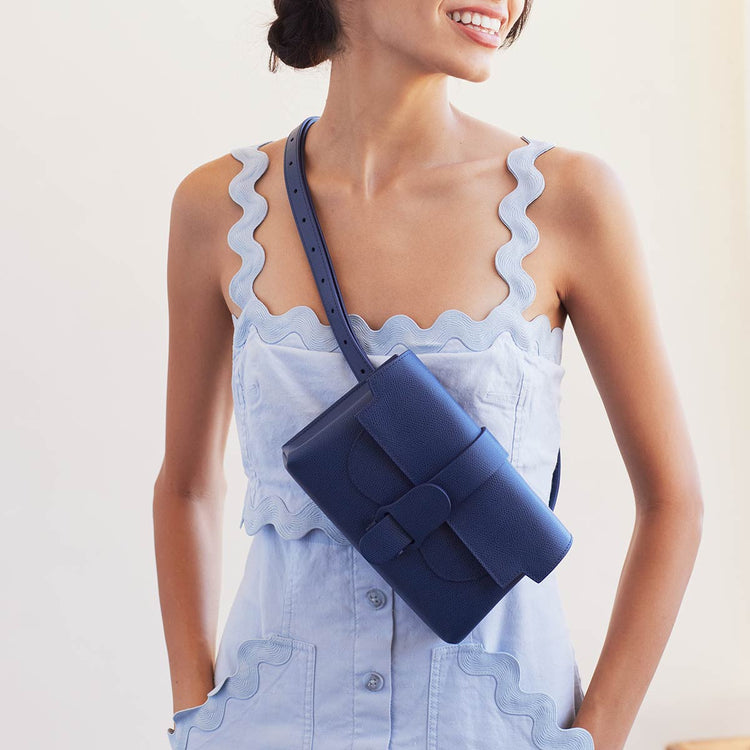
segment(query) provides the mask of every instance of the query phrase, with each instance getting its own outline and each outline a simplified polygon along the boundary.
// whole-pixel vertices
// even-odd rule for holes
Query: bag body
[[[458,643],[525,574],[539,583],[562,559],[572,544],[572,535],[509,462],[507,452],[485,427],[479,427],[410,349],[387,360],[282,446],[285,468],[365,558],[434,632],[447,642]]]
[[[508,452],[485,426],[478,426],[410,348],[374,367],[359,344],[347,316],[304,175],[303,148],[306,130],[318,117],[310,117],[294,130],[287,139],[284,168],[289,201],[331,324],[342,351],[359,383],[282,445],[283,464],[290,475],[361,554],[440,638],[450,643],[460,642],[508,591],[526,575],[539,583],[557,566],[572,545],[572,536],[553,512],[559,481],[559,453],[549,505],[542,501],[508,459]]]

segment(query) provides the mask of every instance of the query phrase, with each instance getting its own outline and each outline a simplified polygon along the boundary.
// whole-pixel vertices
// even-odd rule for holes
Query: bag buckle
[[[451,513],[451,501],[444,489],[436,484],[426,482],[413,487],[392,503],[379,507],[359,542],[359,551],[370,563],[381,563],[400,555],[408,545],[413,544],[418,547],[427,536],[449,518]]]

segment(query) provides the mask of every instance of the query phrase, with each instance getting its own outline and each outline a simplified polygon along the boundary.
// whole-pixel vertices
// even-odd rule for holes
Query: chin
[[[473,66],[469,60],[464,59],[459,62],[453,62],[453,64],[440,66],[443,72],[452,77],[472,82],[480,83],[489,79],[492,74],[492,61],[484,60],[477,60]]]

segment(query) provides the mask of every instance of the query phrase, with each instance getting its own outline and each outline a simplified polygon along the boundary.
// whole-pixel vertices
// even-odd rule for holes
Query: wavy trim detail
[[[339,544],[346,545],[350,544],[346,537],[313,501],[307,502],[296,514],[290,510],[282,497],[278,495],[264,496],[256,505],[247,499],[244,504],[240,527],[244,526],[245,532],[249,535],[256,534],[265,524],[272,524],[283,539],[299,539],[313,528],[320,528],[328,535],[331,540]]]
[[[592,734],[582,727],[562,728],[557,722],[557,707],[553,697],[543,692],[526,692],[520,686],[520,664],[514,655],[508,652],[488,652],[481,643],[462,643],[448,649],[455,648],[459,666],[466,674],[491,676],[495,678],[496,684],[494,698],[499,710],[506,714],[527,716],[531,718],[533,723],[531,738],[537,750],[595,750]]]
[[[211,732],[219,728],[223,721],[227,703],[230,698],[244,700],[252,698],[258,692],[260,676],[259,666],[261,662],[279,666],[288,662],[295,650],[303,650],[308,660],[316,647],[284,636],[274,635],[267,638],[248,639],[238,647],[238,667],[234,673],[226,677],[208,693],[206,701],[201,705],[180,710],[173,714],[174,730],[168,727],[167,732],[172,750],[186,750],[189,733],[194,727],[206,732]]]
[[[516,187],[500,201],[497,214],[511,233],[511,238],[499,247],[495,255],[495,267],[508,284],[509,294],[483,320],[475,320],[462,311],[455,309],[443,310],[429,327],[423,329],[409,315],[398,313],[388,318],[379,329],[372,329],[363,318],[355,313],[348,314],[353,330],[369,354],[387,354],[398,344],[424,351],[440,351],[448,341],[457,339],[470,351],[482,351],[490,346],[499,333],[509,330],[516,345],[522,350],[546,357],[559,365],[562,354],[562,327],[551,328],[549,317],[541,313],[529,322],[521,314],[533,301],[536,291],[535,283],[521,265],[522,259],[536,248],[539,240],[539,230],[526,214],[526,208],[544,190],[544,177],[534,165],[536,157],[555,146],[551,143],[524,137],[525,145],[516,148],[508,154],[507,166],[516,179]],[[336,351],[338,343],[330,325],[322,323],[313,309],[305,305],[297,305],[279,315],[273,314],[253,292],[253,283],[265,264],[265,251],[253,234],[268,213],[268,204],[264,196],[256,191],[255,184],[268,168],[270,158],[261,148],[271,140],[245,147],[234,148],[229,153],[244,165],[229,183],[229,195],[243,210],[243,216],[228,230],[227,243],[242,259],[241,267],[230,281],[229,296],[241,311],[239,318],[233,315],[234,329],[233,347],[235,357],[244,345],[251,327],[255,325],[261,338],[268,343],[277,343],[291,334],[297,334],[304,348],[325,351]]]

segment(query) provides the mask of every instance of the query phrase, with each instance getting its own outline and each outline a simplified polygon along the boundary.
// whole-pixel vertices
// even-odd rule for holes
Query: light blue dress
[[[584,694],[554,571],[540,584],[524,577],[458,645],[443,642],[409,608],[293,480],[283,467],[281,445],[357,383],[329,326],[305,305],[274,316],[254,294],[252,284],[266,257],[254,234],[269,207],[254,185],[267,168],[266,142],[231,150],[243,166],[229,186],[230,195],[243,209],[243,217],[229,230],[228,241],[243,263],[228,287],[242,313],[234,319],[232,382],[235,414],[247,484],[241,524],[252,538],[244,573],[220,641],[215,668],[215,686],[203,704],[176,712],[168,736],[173,750],[595,750],[589,731],[571,726]],[[375,331],[357,314],[349,314],[355,333],[376,366],[409,346],[480,425],[486,425],[509,452],[511,461],[542,499],[548,498],[560,440],[559,411],[563,331],[542,314],[529,322],[521,314],[533,301],[537,288],[520,261],[538,245],[538,231],[524,210],[545,188],[534,159],[554,145],[524,138],[526,143],[509,153],[508,164],[518,183],[497,209],[512,238],[496,251],[496,268],[509,285],[509,295],[483,320],[477,322],[458,310],[446,310],[425,330],[404,314],[394,315]]]

